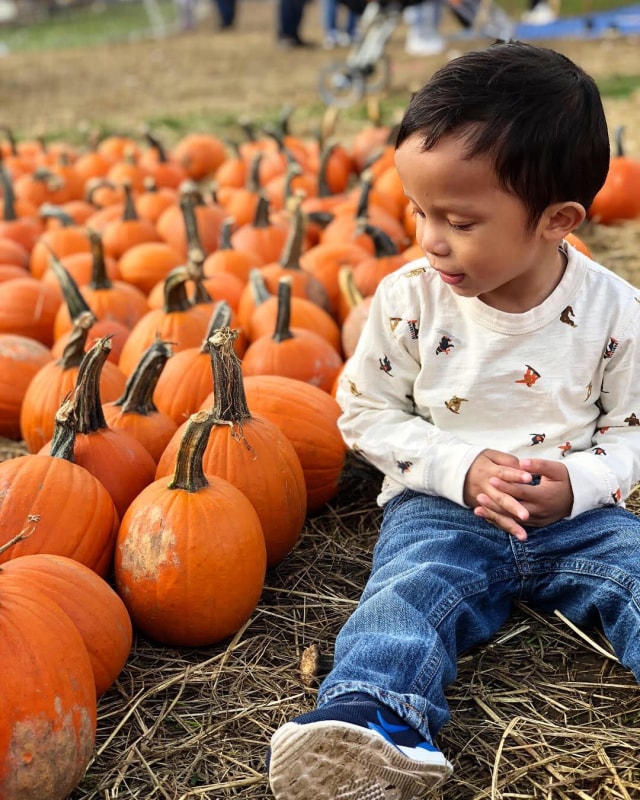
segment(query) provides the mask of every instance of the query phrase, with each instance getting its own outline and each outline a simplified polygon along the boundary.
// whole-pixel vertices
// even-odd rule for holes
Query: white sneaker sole
[[[269,775],[270,785],[276,800],[423,800],[430,790],[446,779],[452,773],[452,767],[442,754],[434,753],[434,763],[419,762],[404,755],[381,736],[363,727],[336,721],[326,721],[303,725],[288,723],[275,732],[271,740],[271,755]]]

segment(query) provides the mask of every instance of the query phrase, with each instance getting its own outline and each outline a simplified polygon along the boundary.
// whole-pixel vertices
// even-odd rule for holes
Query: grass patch
[[[640,90],[640,74],[628,75],[622,75],[614,74],[598,80],[598,85],[602,95],[611,98],[626,98]]]

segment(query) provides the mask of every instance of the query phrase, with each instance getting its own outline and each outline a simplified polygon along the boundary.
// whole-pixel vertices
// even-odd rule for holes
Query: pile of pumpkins
[[[369,123],[346,144],[326,135],[323,141],[291,134],[286,113],[278,126],[258,132],[246,126],[247,139],[233,148],[211,133],[187,134],[168,150],[148,131],[143,138],[110,135],[83,151],[63,142],[17,141],[7,132],[0,170],[0,436],[24,441],[28,454],[0,463],[0,719],[0,798],[64,799],[81,777],[95,746],[96,699],[115,681],[130,652],[133,627],[154,641],[176,646],[200,646],[219,642],[242,628],[260,600],[266,570],[280,563],[297,543],[307,514],[317,512],[336,495],[346,451],[337,427],[336,381],[359,336],[380,278],[421,254],[415,242],[415,225],[393,165],[392,128]]]

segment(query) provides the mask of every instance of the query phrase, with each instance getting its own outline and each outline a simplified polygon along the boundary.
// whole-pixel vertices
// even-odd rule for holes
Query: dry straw
[[[231,640],[215,647],[187,650],[160,647],[138,637],[129,661],[116,684],[100,701],[97,749],[85,777],[69,800],[168,800],[242,798],[249,800],[270,798],[263,765],[270,735],[281,723],[313,706],[318,681],[330,666],[334,635],[353,608],[366,579],[381,513],[375,504],[378,475],[350,461],[335,503],[307,521],[303,536],[291,556],[269,574],[264,594],[255,614]],[[630,672],[620,666],[598,631],[578,631],[564,618],[540,615],[519,605],[510,620],[492,642],[461,657],[458,679],[448,692],[453,717],[438,741],[456,769],[442,796],[455,800],[538,798],[542,800],[640,798],[640,692]],[[640,493],[630,497],[630,508],[640,513]]]

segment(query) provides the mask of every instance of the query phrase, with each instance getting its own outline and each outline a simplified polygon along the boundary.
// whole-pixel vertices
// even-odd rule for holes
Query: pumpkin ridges
[[[0,563],[24,555],[43,552],[64,555],[86,565],[100,575],[106,575],[112,563],[113,550],[119,519],[112,500],[104,486],[83,468],[63,458],[40,454],[30,454],[0,463],[0,545],[10,540],[26,519],[32,516],[40,518],[32,534],[0,555]]]
[[[308,512],[315,512],[336,495],[345,455],[346,447],[337,426],[337,421],[341,411],[335,399],[325,391],[299,380],[282,376],[264,376],[244,377],[244,386],[248,404],[254,413],[270,420],[280,427],[294,446],[303,468],[307,490]],[[211,402],[211,397],[204,404]]]
[[[256,511],[241,491],[222,478],[203,475],[202,458],[213,422],[212,412],[201,412],[191,417],[184,433],[171,482],[162,477],[144,489],[127,510],[119,530],[116,548],[115,571],[117,589],[129,610],[135,625],[147,635],[163,643],[191,646],[212,644],[236,632],[247,620],[257,604],[263,587],[266,564],[266,552],[262,530]]]
[[[209,341],[211,349],[211,368],[214,375],[214,422],[203,457],[203,467],[208,475],[216,475],[230,481],[249,498],[257,512],[261,523],[266,544],[268,565],[273,566],[284,558],[292,548],[300,535],[306,512],[306,488],[302,468],[294,448],[279,428],[268,420],[250,413],[244,394],[240,363],[233,349],[235,332],[228,328],[221,328],[213,333]],[[187,424],[177,432],[160,459],[156,475],[169,475]]]
[[[71,407],[76,424],[75,428],[74,459],[77,464],[84,467],[106,487],[121,518],[132,499],[155,478],[155,462],[144,446],[132,435],[123,429],[113,429],[108,427],[103,413],[100,392],[100,377],[110,349],[109,336],[99,340],[85,355],[79,369],[75,390],[70,400],[62,405]]]
[[[79,631],[59,606],[35,588],[29,594],[18,588],[0,586],[0,659],[2,663],[2,681],[0,687],[0,706],[3,710],[0,728],[0,796],[4,798],[65,798],[80,780],[93,753],[96,733],[96,695],[91,663]]]
[[[43,592],[58,605],[76,626],[81,634],[90,658],[96,684],[96,694],[99,698],[112,684],[121,672],[131,649],[132,639],[132,628],[130,618],[122,601],[109,584],[92,570],[79,562],[64,556],[40,553],[14,558],[4,563],[0,575],[0,592],[12,583]]]

